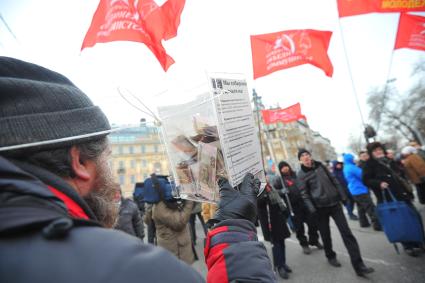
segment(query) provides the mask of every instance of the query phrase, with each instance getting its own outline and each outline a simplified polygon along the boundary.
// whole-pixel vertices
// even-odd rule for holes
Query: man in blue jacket
[[[375,213],[375,206],[370,196],[368,188],[363,184],[362,179],[362,169],[354,163],[354,156],[351,154],[343,154],[344,161],[344,165],[343,170],[344,176],[348,184],[349,190],[354,199],[357,204],[359,217],[360,227],[369,227],[370,223],[366,215],[368,215],[373,225],[373,227],[376,231],[380,231],[381,227]]]

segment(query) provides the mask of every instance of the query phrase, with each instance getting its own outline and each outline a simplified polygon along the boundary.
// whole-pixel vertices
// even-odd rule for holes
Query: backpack
[[[162,200],[168,201],[173,199],[172,188],[170,181],[168,180],[168,176],[152,174],[150,178],[148,178],[142,183],[136,183],[134,194],[136,200],[137,197],[137,200],[152,204],[157,203]]]

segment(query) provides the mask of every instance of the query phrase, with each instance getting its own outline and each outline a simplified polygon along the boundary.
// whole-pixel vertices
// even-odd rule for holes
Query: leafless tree
[[[425,61],[421,61],[414,67],[414,71],[412,75],[418,79],[418,83],[409,91],[403,94],[398,93],[396,89],[388,85],[380,88],[373,89],[369,94],[367,102],[370,108],[369,118],[372,121],[380,136],[388,139],[395,140],[399,137],[409,140],[415,140],[421,143],[423,139],[420,137],[425,135]]]

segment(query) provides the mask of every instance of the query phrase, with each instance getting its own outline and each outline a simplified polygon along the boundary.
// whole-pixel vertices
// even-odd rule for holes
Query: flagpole
[[[260,144],[261,157],[264,170],[266,168],[264,159],[263,144],[261,130],[260,110],[259,106],[257,93],[256,92],[254,87],[253,92],[253,96],[254,108],[256,112],[258,129],[258,132]]]
[[[339,17],[338,20],[340,31],[342,41],[344,52],[346,62],[351,83],[352,85],[354,95],[356,103],[360,116],[362,123],[365,128],[366,125],[363,116],[363,115],[358,98],[357,91],[354,81],[352,73],[351,68],[348,57],[345,41],[342,29],[341,21]]]
[[[288,195],[289,191],[284,182],[279,169],[277,167],[278,171],[277,176],[278,176],[287,201],[289,211],[291,216],[295,216],[294,215],[291,202]],[[272,161],[276,166],[276,157],[273,146],[270,142],[271,138],[270,138],[268,129],[267,128],[263,131],[265,132],[267,142],[266,143],[270,154],[272,159]]]
[[[398,25],[399,27],[401,13],[399,13],[399,15],[397,25],[397,31],[394,42],[393,46],[394,46],[391,53],[390,60],[386,77],[384,90],[383,95],[383,99],[385,102],[388,89],[388,83],[390,83],[389,79],[391,74],[393,60],[394,54],[395,49],[394,48],[397,40],[398,30]],[[378,132],[380,124],[378,120],[378,123],[376,131],[377,132]]]

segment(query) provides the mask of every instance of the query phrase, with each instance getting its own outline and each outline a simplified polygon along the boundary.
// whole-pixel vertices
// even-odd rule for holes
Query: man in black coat
[[[285,201],[287,201],[283,192],[283,182],[288,192],[289,199],[293,212],[293,223],[295,227],[296,236],[303,250],[304,254],[311,254],[311,250],[309,246],[315,246],[319,249],[324,249],[319,240],[317,221],[314,215],[310,215],[310,213],[305,205],[296,181],[296,175],[289,164],[282,160],[278,165],[278,168],[281,175],[274,178],[273,186],[281,194]],[[305,234],[304,222],[308,227],[308,239]]]
[[[412,203],[413,195],[409,188],[410,185],[397,173],[398,168],[396,164],[386,157],[386,153],[385,146],[378,142],[374,142],[367,145],[367,149],[370,156],[363,169],[363,183],[372,189],[377,199],[378,204],[383,202],[384,195],[388,201],[392,201],[387,189],[390,190],[397,200],[406,202],[411,207],[413,211],[417,211]],[[421,245],[418,243],[403,242],[402,244],[407,254],[414,257],[418,256],[418,250]],[[419,217],[421,219],[420,214]]]
[[[117,193],[116,198],[118,199],[119,209],[119,215],[117,223],[114,229],[120,230],[136,237],[137,237],[143,241],[144,237],[144,227],[142,219],[140,213],[139,209],[135,202],[128,198],[124,198],[120,189],[117,189]]]
[[[143,244],[138,238],[110,229],[116,221],[118,207],[114,201],[116,187],[109,165],[110,148],[106,136],[111,130],[108,120],[99,107],[93,105],[90,99],[64,76],[39,66],[12,58],[0,57],[0,251],[0,282],[95,282],[204,282],[203,278],[192,268],[161,248]],[[220,182],[220,200],[213,228],[206,239],[205,251],[209,282],[276,282],[275,276],[263,244],[258,242],[254,222],[257,216],[256,198],[259,188],[258,179],[247,173],[238,191],[231,187],[227,181]]]
[[[350,256],[352,265],[355,271],[358,276],[363,276],[374,271],[372,268],[366,267],[361,256],[359,247],[356,239],[352,233],[349,227],[340,203],[346,199],[343,189],[333,175],[329,172],[327,168],[319,162],[313,160],[309,151],[301,148],[298,153],[298,158],[301,162],[301,171],[297,174],[301,194],[307,207],[311,213],[317,213],[319,224],[319,229],[323,242],[326,256],[330,264],[335,267],[341,267],[340,263],[336,258],[336,254],[333,250],[329,222],[329,218],[332,217],[339,231]]]

